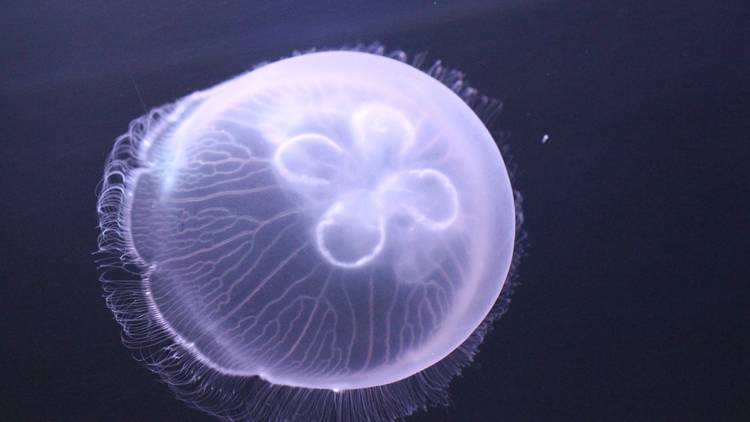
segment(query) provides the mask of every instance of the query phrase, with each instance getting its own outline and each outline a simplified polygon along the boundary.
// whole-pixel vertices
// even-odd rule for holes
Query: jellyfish
[[[393,420],[427,407],[446,403],[450,381],[470,362],[490,325],[505,309],[516,252],[520,197],[515,194],[502,155],[484,122],[499,111],[499,102],[483,97],[465,83],[461,72],[444,68],[440,62],[424,68],[424,55],[411,60],[402,52],[387,52],[381,45],[345,50],[304,52],[260,67],[156,109],[131,123],[128,133],[118,138],[105,167],[98,199],[100,264],[107,305],[123,328],[125,344],[186,403],[225,420]]]

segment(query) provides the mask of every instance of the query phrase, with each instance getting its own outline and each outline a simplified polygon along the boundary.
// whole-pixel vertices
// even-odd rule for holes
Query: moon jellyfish
[[[449,382],[471,361],[491,322],[505,309],[520,213],[504,160],[484,121],[499,112],[499,102],[481,96],[464,82],[463,74],[440,65],[422,66],[423,55],[410,61],[403,52],[390,53],[376,45],[352,51],[308,52],[268,64],[154,110],[131,123],[129,132],[118,139],[107,163],[98,201],[100,262],[107,303],[122,326],[126,344],[188,404],[226,420],[391,420],[446,401]]]

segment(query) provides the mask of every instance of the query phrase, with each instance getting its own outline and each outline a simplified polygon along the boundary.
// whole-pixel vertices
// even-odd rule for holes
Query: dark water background
[[[96,249],[95,187],[112,142],[145,107],[154,107],[242,72],[256,62],[283,56],[293,50],[376,41],[409,52],[430,51],[430,57],[466,71],[471,82],[484,93],[500,97],[507,104],[497,127],[509,132],[530,242],[512,307],[485,342],[476,361],[452,387],[453,406],[418,414],[413,421],[575,421],[750,420],[750,356],[746,342],[750,332],[747,234],[750,113],[750,5],[742,1],[413,1],[409,2],[259,1],[9,1],[3,3],[0,14],[0,375],[0,419],[11,421],[201,421],[209,419],[173,399],[165,386],[131,358],[102,299],[91,252]]]

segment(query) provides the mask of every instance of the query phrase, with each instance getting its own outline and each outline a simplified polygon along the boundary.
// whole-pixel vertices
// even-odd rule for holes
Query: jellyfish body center
[[[393,107],[375,103],[367,103],[356,108],[349,117],[350,139],[334,139],[321,133],[307,132],[293,136],[279,145],[274,154],[273,162],[280,176],[293,185],[296,190],[313,197],[317,193],[328,199],[333,198],[317,221],[313,235],[316,247],[327,262],[337,267],[354,268],[366,265],[382,252],[386,244],[386,224],[391,219],[396,219],[399,227],[413,231],[417,225],[428,230],[444,230],[454,222],[458,213],[458,195],[451,181],[444,173],[432,168],[416,168],[402,169],[404,160],[414,143],[415,128],[402,112]]]

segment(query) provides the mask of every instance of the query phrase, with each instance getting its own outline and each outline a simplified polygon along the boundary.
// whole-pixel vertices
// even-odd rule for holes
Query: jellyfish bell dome
[[[400,60],[359,50],[308,53],[271,63],[183,99],[144,120],[129,139],[130,160],[113,159],[108,165],[108,175],[125,175],[120,184],[106,183],[99,204],[106,247],[106,227],[117,227],[121,242],[109,242],[143,270],[142,286],[129,293],[142,295],[146,316],[158,328],[141,328],[143,341],[157,331],[189,362],[190,372],[235,377],[256,377],[273,385],[305,389],[357,390],[397,383],[441,362],[469,339],[495,306],[512,263],[517,216],[510,180],[499,150],[483,122],[458,94],[436,78]],[[133,309],[113,300],[110,305],[121,320]],[[162,369],[169,364],[156,358],[155,365]],[[111,188],[123,195],[113,197]]]

